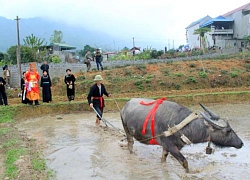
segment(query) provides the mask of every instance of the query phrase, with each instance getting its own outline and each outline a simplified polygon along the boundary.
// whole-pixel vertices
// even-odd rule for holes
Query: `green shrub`
[[[233,71],[232,73],[231,71],[231,77],[234,78],[238,76],[238,72],[237,71]]]
[[[83,74],[82,76],[78,76],[76,79],[77,81],[80,80],[85,80],[86,78]]]
[[[149,79],[147,79],[144,81],[148,84],[152,81]]]
[[[174,75],[174,76],[181,77],[184,75],[181,73],[177,73],[175,74]]]
[[[59,56],[57,55],[51,55],[49,59],[50,62],[57,63],[61,63],[61,60]]]
[[[139,86],[143,84],[143,81],[141,80],[139,80],[133,83],[137,86]]]
[[[149,75],[145,78],[148,79],[154,78],[153,77],[153,75]]]
[[[181,85],[179,84],[175,84],[175,88],[176,90],[180,90],[181,89]]]
[[[186,85],[187,84],[192,83],[197,83],[196,77],[195,79],[193,76],[191,76],[185,80]]]
[[[203,71],[199,71],[198,73],[200,77],[205,78],[207,77],[207,73]]]

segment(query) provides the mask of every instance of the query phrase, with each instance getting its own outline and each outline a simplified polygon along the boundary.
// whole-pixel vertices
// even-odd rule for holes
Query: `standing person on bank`
[[[4,71],[3,70],[4,79],[6,82],[6,86],[10,87],[11,71],[10,73],[10,69],[9,71],[8,67],[6,64]]]
[[[103,79],[101,75],[96,75],[94,79],[94,80],[96,83],[90,87],[90,90],[87,97],[88,102],[90,107],[95,109],[102,118],[102,116],[104,107],[105,107],[104,101],[103,94],[107,96],[108,97],[110,97],[112,95],[107,92],[105,87],[103,83],[102,85],[102,81]],[[96,125],[100,125],[101,118],[100,118],[97,114]]]
[[[1,97],[0,102],[1,100],[0,105],[3,105],[4,102],[5,106],[8,105],[7,97],[5,89],[6,82],[3,77],[0,77],[0,93]],[[3,98],[3,102],[2,104],[2,100]]]
[[[87,66],[87,72],[89,72],[90,71],[92,58],[90,56],[90,51],[87,51],[86,55],[85,56],[84,62]]]
[[[40,69],[43,71],[46,70],[48,75],[49,73],[49,64],[48,66],[47,61],[43,61],[45,62],[41,65]]]
[[[45,69],[44,71],[43,69],[43,76],[41,76],[40,88],[41,86],[42,88],[42,92],[43,102],[47,102],[48,103],[52,101],[51,87],[52,85],[50,77]]]
[[[67,74],[65,76],[64,81],[66,85],[67,89],[67,96],[69,101],[74,100],[75,94],[75,85],[74,83],[76,79],[75,78],[73,74],[72,74],[70,69],[67,69],[66,72]]]
[[[26,96],[29,101],[28,105],[32,105],[34,100],[36,106],[40,105],[38,100],[40,99],[39,83],[40,77],[39,73],[37,71],[36,67],[36,63],[34,62],[29,64],[29,69],[25,74],[25,80]]]
[[[101,53],[99,48],[98,50],[97,48],[95,55],[94,56],[96,60],[97,69],[99,72],[99,66],[100,66],[102,71],[103,71],[103,67],[102,62],[103,58]]]

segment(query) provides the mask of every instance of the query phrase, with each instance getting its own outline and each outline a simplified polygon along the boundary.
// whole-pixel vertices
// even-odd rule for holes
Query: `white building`
[[[229,12],[215,18],[211,18],[209,15],[201,19],[190,24],[186,29],[187,42],[191,49],[196,48],[201,48],[200,40],[198,35],[193,34],[195,30],[201,28],[206,27],[211,28],[211,31],[205,34],[206,44],[207,47],[215,46],[223,48],[240,48],[244,47],[244,43],[243,36],[250,36],[250,2]]]

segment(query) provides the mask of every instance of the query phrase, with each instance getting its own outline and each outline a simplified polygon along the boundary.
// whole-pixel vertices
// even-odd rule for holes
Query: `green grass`
[[[19,106],[4,106],[0,107],[0,113],[1,115],[0,124],[4,125],[0,128],[0,143],[1,141],[0,149],[2,154],[3,152],[4,162],[3,167],[5,167],[5,172],[4,177],[8,177],[11,180],[17,179],[18,175],[19,175],[18,168],[15,162],[20,159],[20,156],[24,156],[28,154],[30,156],[31,160],[31,169],[37,174],[42,173],[46,173],[47,178],[45,179],[50,179],[51,177],[55,177],[54,171],[49,169],[47,169],[46,163],[44,158],[39,151],[34,153],[25,147],[25,144],[19,134],[18,130],[15,128],[10,128],[9,125],[11,125],[11,126],[15,124],[14,118],[17,113],[17,109],[21,107],[21,105]],[[35,176],[34,179],[36,178]]]
[[[46,170],[46,163],[44,158],[41,158],[41,154],[42,153],[38,152],[33,156],[33,160],[32,158],[31,162],[33,169],[34,169],[40,172]]]
[[[15,116],[16,108],[13,106],[3,106],[1,107],[0,108],[0,115],[1,113],[0,123],[8,123],[13,122],[14,114]]]
[[[0,136],[2,136],[10,131],[10,128],[0,128]]]
[[[20,156],[24,155],[28,152],[23,148],[21,148],[15,149],[17,148],[13,148],[9,149],[6,153],[6,176],[10,178],[11,179],[15,179],[18,173],[18,169],[16,165],[13,163],[16,161],[20,158]]]
[[[1,146],[3,148],[8,148],[16,145],[16,144],[20,141],[16,139],[12,139],[8,141],[3,143]]]

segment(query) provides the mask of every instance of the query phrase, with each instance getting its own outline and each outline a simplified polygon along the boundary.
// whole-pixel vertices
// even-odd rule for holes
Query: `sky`
[[[147,44],[154,44],[155,48],[166,47],[171,48],[186,44],[185,29],[188,25],[197,20],[208,15],[213,18],[226,13],[250,2],[247,0],[238,0],[234,1],[222,0],[211,0],[209,1],[197,0],[180,1],[174,0],[93,0],[12,0],[0,0],[0,16],[5,17],[13,20],[17,15],[21,18],[42,17],[57,21],[61,21],[76,27],[80,26],[90,30],[97,30],[116,38],[116,40],[113,40],[114,45],[119,46],[119,43],[127,42],[131,46],[133,42],[133,37],[135,46],[139,46],[143,42]]]

